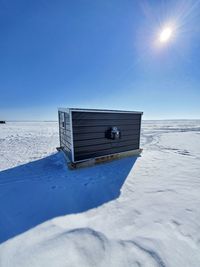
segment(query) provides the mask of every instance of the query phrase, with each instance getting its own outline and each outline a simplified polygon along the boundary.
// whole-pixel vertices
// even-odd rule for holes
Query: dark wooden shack
[[[112,155],[128,151],[135,151],[140,149],[140,137],[142,112],[130,111],[109,110],[89,109],[65,108],[58,108],[59,128],[60,146],[66,154],[72,163],[80,162],[109,155]]]

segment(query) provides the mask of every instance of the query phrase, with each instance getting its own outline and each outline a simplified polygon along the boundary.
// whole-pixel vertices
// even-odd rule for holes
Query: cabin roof
[[[110,113],[126,113],[141,114],[142,116],[143,112],[139,111],[132,111],[120,110],[116,110],[100,109],[94,109],[78,108],[60,108],[62,107],[58,108],[59,111],[64,112],[65,112],[69,113],[70,111],[85,112],[95,112]]]

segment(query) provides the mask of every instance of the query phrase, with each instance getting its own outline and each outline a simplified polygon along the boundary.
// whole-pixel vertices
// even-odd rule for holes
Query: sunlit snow
[[[66,168],[65,162],[61,153],[56,152],[55,148],[58,144],[58,126],[56,122],[26,123],[9,122],[5,125],[0,125],[0,259],[0,267],[35,267],[46,266],[50,267],[95,266],[125,266],[200,267],[200,121],[189,120],[177,121],[144,121],[142,127],[141,146],[144,150],[141,156],[137,158],[131,157],[88,168],[71,171]]]

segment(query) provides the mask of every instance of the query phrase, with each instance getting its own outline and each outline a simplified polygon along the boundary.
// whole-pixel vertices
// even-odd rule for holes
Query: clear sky
[[[200,118],[200,6],[199,1],[182,0],[181,1],[157,0],[146,1],[140,0],[77,0],[73,1],[61,0],[0,0],[0,119],[15,120],[44,120],[57,119],[57,106],[138,110],[144,111],[144,119],[191,118]],[[167,43],[160,43],[158,38],[162,28],[170,25],[173,34]]]

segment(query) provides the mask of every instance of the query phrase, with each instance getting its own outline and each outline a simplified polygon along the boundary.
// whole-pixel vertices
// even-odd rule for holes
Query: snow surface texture
[[[66,168],[62,154],[55,151],[55,147],[58,146],[58,132],[56,123],[10,123],[0,126],[0,190],[0,267],[41,267],[103,266],[124,266],[200,267],[200,121],[149,121],[143,123],[141,143],[144,150],[141,157],[131,157],[92,167],[71,171]]]
[[[59,141],[58,132],[58,124],[55,122],[20,122],[9,122],[4,125],[0,125],[0,171],[6,169],[13,167],[44,157],[49,154],[55,151],[55,147],[58,146]]]

